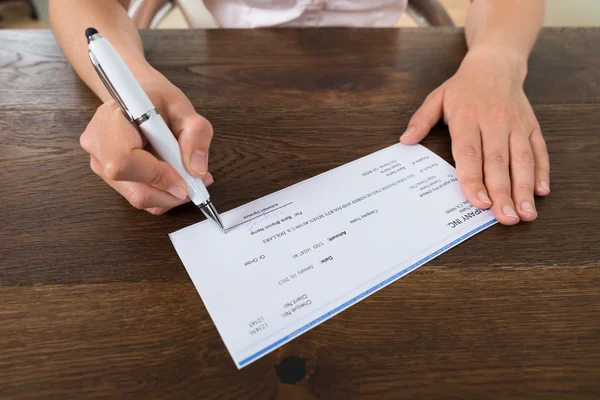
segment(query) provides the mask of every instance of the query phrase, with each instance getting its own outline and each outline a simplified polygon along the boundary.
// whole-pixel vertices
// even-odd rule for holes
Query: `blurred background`
[[[600,26],[600,0],[547,0],[547,10],[545,22],[545,26]],[[48,28],[48,21],[47,0],[0,0],[0,29],[31,29]],[[469,0],[439,0],[456,25],[464,27]],[[189,27],[179,8],[175,7],[169,11],[155,28],[162,29],[184,29]],[[211,28],[216,26],[210,14],[203,8],[202,1],[197,0],[198,13],[202,27]],[[410,16],[404,15],[395,25],[409,27],[418,25]]]

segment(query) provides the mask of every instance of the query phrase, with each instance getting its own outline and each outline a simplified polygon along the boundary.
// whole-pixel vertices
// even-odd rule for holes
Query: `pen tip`
[[[205,216],[209,219],[216,223],[219,228],[224,232],[226,232],[226,230],[223,224],[217,211],[212,203],[213,202],[208,201],[205,205],[201,207],[201,209]]]

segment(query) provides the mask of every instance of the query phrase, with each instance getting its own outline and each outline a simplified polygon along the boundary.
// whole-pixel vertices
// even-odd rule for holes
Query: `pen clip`
[[[105,73],[102,67],[96,58],[91,51],[88,52],[91,62],[95,69],[101,80],[110,94],[126,116],[130,122],[134,122],[134,119],[131,113],[126,107],[123,101],[112,85],[109,79]]]

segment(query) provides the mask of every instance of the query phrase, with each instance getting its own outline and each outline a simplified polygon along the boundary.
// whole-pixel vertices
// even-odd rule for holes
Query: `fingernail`
[[[515,211],[513,207],[508,205],[504,205],[506,206],[503,206],[502,210],[505,215],[511,217],[518,219],[519,218]]]
[[[174,186],[171,186],[167,189],[169,193],[178,198],[184,201],[187,196],[187,192],[181,187],[176,185],[172,185]]]
[[[192,152],[191,161],[191,166],[194,171],[200,175],[204,175],[207,171],[207,153],[197,150]]]
[[[542,188],[543,189],[548,192],[550,191],[550,188],[548,182],[544,181],[542,181],[541,180],[540,185]]]
[[[402,134],[400,139],[405,138],[415,133],[416,129],[413,127],[408,127],[408,129]]]
[[[535,214],[537,214],[535,210],[533,205],[529,202],[523,202],[521,205],[522,210],[528,212]]]
[[[477,195],[479,199],[483,202],[487,203],[488,204],[492,204],[491,200],[490,199],[487,194],[483,191],[479,191]]]
[[[206,187],[207,186],[212,185],[214,183],[214,179],[211,177],[207,178],[206,177],[203,181]]]

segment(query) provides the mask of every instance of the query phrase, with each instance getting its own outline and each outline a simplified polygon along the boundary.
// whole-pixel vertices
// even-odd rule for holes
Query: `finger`
[[[152,207],[144,210],[154,215],[161,215],[167,212],[168,210],[164,208],[156,207]]]
[[[109,123],[113,118],[120,127],[122,122],[118,119],[120,110],[114,102],[106,102],[97,109],[80,138],[80,146],[93,157],[99,158],[99,147],[98,143],[99,139],[104,137],[105,128],[109,126]],[[124,125],[126,129],[131,129],[131,126]]]
[[[171,166],[164,162],[157,159],[152,155],[144,150],[138,149],[134,149],[128,154],[121,156],[113,161],[109,160],[102,165],[102,171],[101,175],[108,181],[125,181],[141,183],[150,185],[167,192],[183,201],[188,195],[188,191],[186,183],[176,171]],[[212,174],[208,173],[201,178],[206,187],[214,182]]]
[[[118,192],[134,207],[141,210],[145,210],[153,208],[158,208],[163,209],[166,211],[185,203],[189,201],[189,198],[184,199],[180,199],[168,193],[150,185],[134,182],[130,182],[108,181],[109,184]]]
[[[182,154],[184,164],[189,173],[200,178],[208,172],[208,161],[209,149],[213,134],[213,129],[209,121],[194,112],[194,115],[182,120],[177,119],[173,126],[174,131],[176,131]]]
[[[509,171],[509,130],[507,125],[501,122],[495,121],[492,123],[487,123],[482,126],[482,137],[484,181],[492,202],[491,210],[496,218],[501,224],[508,225],[513,225],[519,222],[519,217],[515,210],[515,207],[511,197],[511,185]]]
[[[484,209],[489,208],[492,204],[483,181],[481,140],[481,136],[479,127],[475,121],[464,118],[461,113],[457,113],[455,117],[449,121],[449,128],[452,140],[452,152],[456,165],[457,175],[462,191],[471,204],[479,208]]]
[[[90,167],[94,173],[104,179],[104,173],[102,168],[100,164],[94,156],[91,156],[90,159]]]
[[[409,122],[407,129],[400,138],[401,143],[406,144],[414,144],[426,137],[432,127],[436,125],[441,118],[443,113],[443,103],[444,89],[438,88],[427,97],[422,105],[415,113]]]
[[[517,212],[521,220],[528,221],[532,221],[536,219],[537,215],[534,199],[535,171],[534,159],[528,134],[523,131],[513,131],[509,138],[510,148],[510,165],[512,189],[512,195]]]
[[[189,197],[182,199],[175,197],[170,194],[150,185],[134,182],[130,182],[108,181],[108,184],[128,200],[131,205],[138,209],[145,210],[155,215],[159,215],[171,209],[190,201]],[[208,186],[213,182],[211,181],[204,183]],[[212,180],[212,176],[209,176],[210,180]]]
[[[141,149],[144,143],[138,130],[126,118],[119,108],[115,105],[107,105],[108,110],[99,111],[102,115],[97,122],[97,126],[101,126],[101,129],[96,129],[93,134],[94,138],[93,140],[98,153],[95,157],[102,163],[105,157],[109,157],[113,151],[126,151],[134,149]],[[101,108],[105,108],[104,104]]]
[[[208,120],[197,113],[192,105],[181,91],[178,101],[171,102],[165,111],[168,114],[166,118],[173,132],[177,138],[180,146],[184,165],[190,174],[197,177],[201,177],[207,173],[208,169],[208,157],[210,144],[213,136],[213,130],[212,126]]]
[[[101,135],[96,135],[98,154],[97,158],[101,165],[106,179],[110,181],[128,181],[148,184],[167,192],[182,200],[188,196],[188,188],[182,177],[171,167],[166,163],[160,160],[141,148],[143,144],[140,134],[133,126],[118,110],[114,110],[108,117],[105,127]]]
[[[145,210],[155,215],[159,215],[177,206],[185,203],[189,201],[189,196],[182,200],[168,193],[150,185],[141,183],[125,181],[116,181],[108,179],[104,174],[103,169],[98,161],[92,157],[90,163],[91,169],[110,185],[114,189],[124,197],[136,208]],[[213,183],[212,175],[208,174],[203,179],[207,187]]]
[[[173,168],[163,161],[159,160],[145,150],[139,149],[134,149],[125,153],[114,151],[110,158],[106,157],[103,163],[103,170],[107,179],[114,181],[127,181],[147,184],[168,192],[172,195],[182,200],[188,196],[188,189],[184,180]]]
[[[544,139],[541,130],[537,127],[533,132],[529,139],[533,154],[535,165],[535,191],[537,195],[542,196],[548,195],[550,192],[550,166],[549,157],[545,140]]]
[[[180,199],[166,192],[147,184],[127,181],[117,181],[109,179],[104,173],[101,163],[91,156],[90,165],[93,171],[98,175],[114,189],[129,201],[135,208],[142,209],[154,208],[155,207],[169,209],[189,201],[189,198],[184,199]]]

